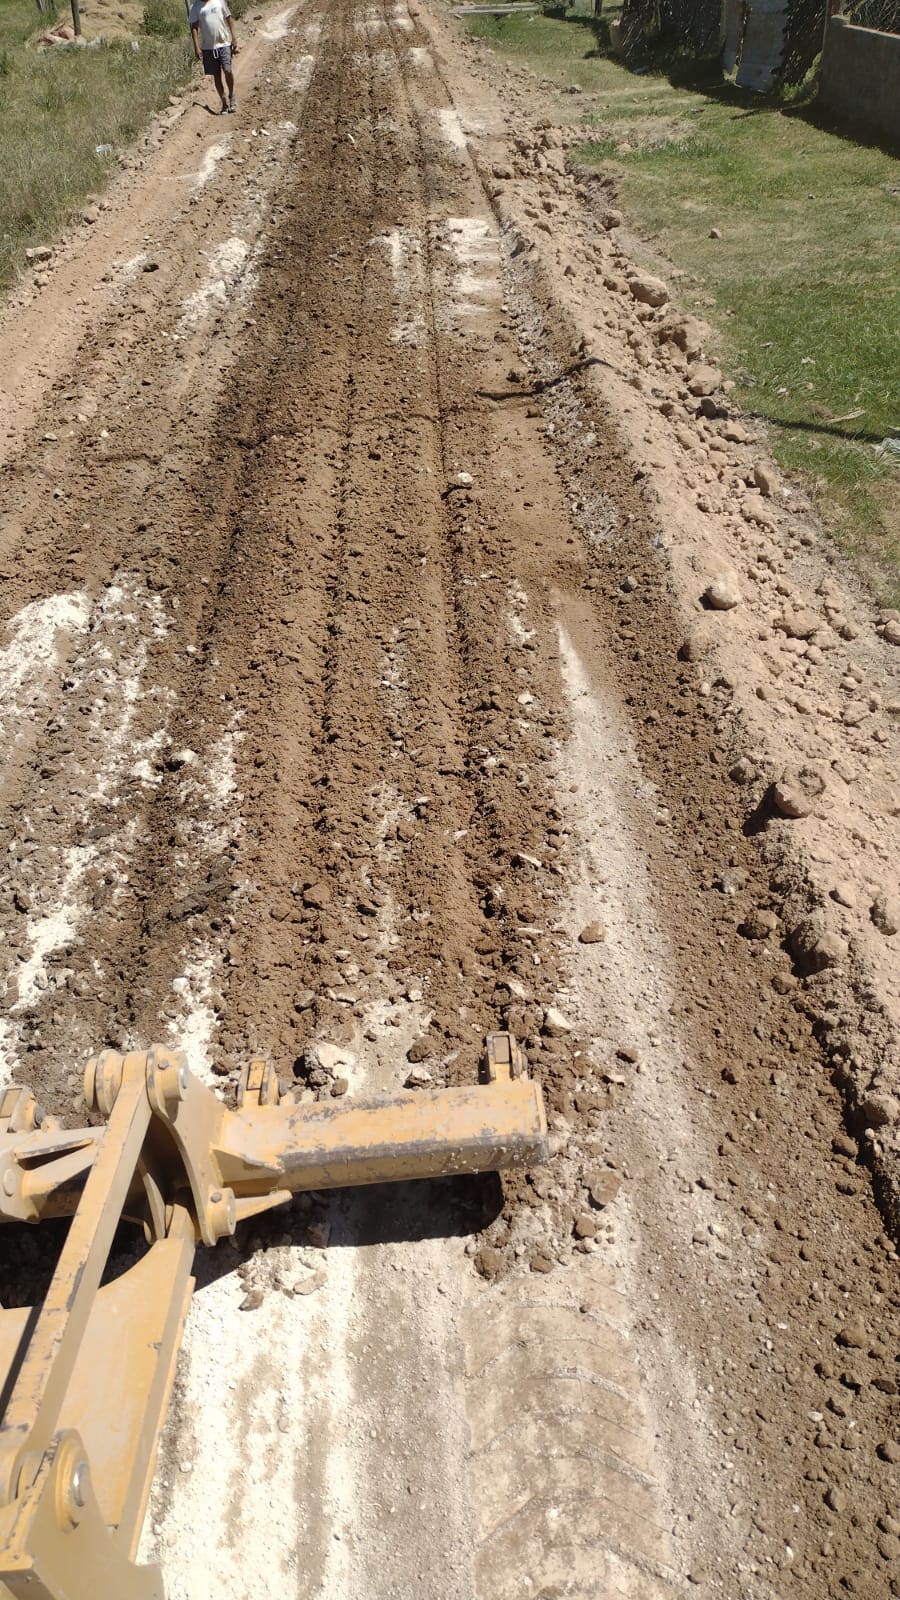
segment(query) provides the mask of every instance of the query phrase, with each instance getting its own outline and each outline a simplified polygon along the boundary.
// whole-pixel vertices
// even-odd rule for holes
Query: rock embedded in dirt
[[[592,1175],[588,1181],[588,1194],[592,1204],[600,1210],[613,1202],[619,1193],[621,1186],[621,1179],[616,1173],[610,1171]]]
[[[535,1273],[542,1274],[548,1274],[554,1270],[555,1263],[551,1257],[542,1251],[536,1251],[531,1257],[529,1262],[530,1270]]]
[[[763,496],[767,498],[772,496],[777,485],[777,479],[773,469],[769,466],[761,462],[756,462],[753,468],[753,479],[756,487]]]
[[[597,1232],[598,1224],[596,1219],[588,1213],[582,1213],[575,1220],[573,1228],[576,1239],[589,1239],[594,1238]]]
[[[733,782],[741,786],[745,786],[755,782],[758,776],[758,769],[749,757],[741,757],[729,770],[729,776]]]
[[[556,1007],[550,1006],[544,1009],[540,1032],[546,1037],[551,1038],[564,1037],[573,1031],[574,1024]]]
[[[240,1303],[239,1310],[244,1311],[248,1311],[258,1309],[263,1303],[265,1296],[264,1291],[259,1288],[254,1288],[247,1292]]]
[[[430,1042],[427,1036],[422,1035],[411,1043],[406,1053],[407,1060],[411,1063],[419,1063],[426,1059],[432,1052]]]
[[[900,931],[900,897],[888,894],[879,894],[873,902],[870,909],[870,918],[875,927],[886,937],[892,937]]]
[[[433,1082],[432,1074],[422,1066],[415,1066],[406,1077],[404,1086],[410,1089],[418,1089],[430,1087]]]
[[[882,636],[885,641],[891,645],[900,646],[900,621],[894,620],[889,620],[886,624],[883,630]]]
[[[325,909],[332,901],[332,890],[330,884],[323,879],[306,888],[303,893],[303,902],[306,907],[312,909]]]
[[[609,231],[613,231],[622,226],[624,220],[623,213],[615,208],[610,208],[602,216],[602,225]]]
[[[775,626],[789,638],[801,640],[809,640],[819,629],[822,625],[821,619],[815,612],[804,608],[786,609],[776,621]]]
[[[698,662],[711,650],[711,640],[707,634],[699,630],[694,630],[683,639],[678,652],[679,658],[684,661],[691,662]]]
[[[764,941],[770,938],[777,932],[779,925],[779,920],[776,914],[770,910],[756,910],[750,912],[746,918],[739,924],[738,931],[745,938],[752,941]]]
[[[857,896],[853,884],[846,880],[841,880],[834,884],[829,892],[832,899],[838,904],[848,909],[854,909],[857,903]]]
[[[900,1463],[900,1442],[892,1439],[882,1442],[878,1447],[878,1455],[885,1461],[892,1464]]]
[[[578,939],[581,944],[592,944],[605,941],[607,930],[602,922],[595,921],[586,925],[578,935]]]
[[[865,1323],[862,1317],[858,1315],[848,1319],[839,1331],[836,1337],[837,1344],[843,1348],[856,1349],[865,1348],[868,1341],[868,1335]]]
[[[306,1296],[320,1289],[326,1281],[325,1271],[319,1270],[302,1279],[296,1280],[291,1287],[292,1294],[296,1296]]]
[[[813,765],[807,764],[801,767],[786,769],[782,776],[773,783],[770,793],[772,802],[779,814],[788,819],[799,819],[810,815],[826,790],[826,781],[819,769]]]
[[[651,275],[641,274],[630,278],[629,287],[633,298],[639,302],[655,308],[663,305],[669,300],[669,292],[665,283],[660,279]]]
[[[481,1247],[474,1256],[474,1264],[477,1270],[484,1278],[491,1280],[497,1277],[503,1272],[505,1264],[504,1257],[500,1250],[489,1244]]]
[[[860,1114],[867,1127],[881,1127],[888,1126],[900,1121],[900,1101],[891,1093],[876,1091],[866,1095],[860,1105]]]
[[[721,573],[707,585],[702,597],[703,601],[710,609],[723,611],[735,608],[741,603],[742,596],[736,578],[731,574]]]
[[[712,395],[722,384],[722,375],[719,369],[710,364],[701,363],[694,368],[688,383],[689,392],[696,397],[703,397]]]
[[[802,967],[812,972],[817,972],[840,965],[848,956],[848,944],[838,934],[824,926],[820,916],[813,915],[799,924],[792,934],[791,947],[796,958]]]

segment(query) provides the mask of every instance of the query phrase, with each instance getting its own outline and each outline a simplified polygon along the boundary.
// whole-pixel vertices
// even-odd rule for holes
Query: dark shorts
[[[219,70],[232,71],[232,49],[230,45],[225,45],[212,50],[202,49],[202,56],[204,74],[214,76]]]

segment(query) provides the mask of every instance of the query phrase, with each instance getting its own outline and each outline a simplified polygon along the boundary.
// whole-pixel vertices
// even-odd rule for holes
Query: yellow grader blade
[[[191,1274],[195,1247],[234,1234],[237,1223],[301,1191],[500,1170],[542,1161],[546,1155],[546,1124],[540,1087],[526,1077],[521,1050],[509,1034],[489,1035],[479,1085],[396,1095],[359,1104],[331,1102],[302,1105],[281,1097],[269,1065],[253,1061],[243,1074],[237,1110],[231,1110],[189,1072],[184,1056],[158,1047],[124,1056],[108,1051],[89,1061],[84,1084],[88,1106],[106,1117],[105,1126],[68,1131],[41,1115],[29,1091],[10,1088],[0,1100],[0,1221],[37,1222],[49,1216],[73,1219],[45,1298],[39,1306],[0,1313],[0,1595],[32,1600],[165,1600],[161,1573],[134,1563],[194,1279]],[[150,1248],[137,1265],[100,1287],[116,1229],[123,1217],[143,1224]]]

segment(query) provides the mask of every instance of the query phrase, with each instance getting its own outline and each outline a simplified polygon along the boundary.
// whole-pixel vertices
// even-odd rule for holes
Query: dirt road
[[[773,812],[768,783],[803,711],[765,696],[757,613],[698,605],[718,570],[696,533],[675,539],[673,497],[703,493],[719,565],[737,561],[729,506],[715,501],[749,439],[698,412],[679,338],[658,333],[670,311],[632,295],[602,218],[610,199],[569,176],[534,87],[478,70],[432,10],[340,0],[260,14],[248,28],[238,118],[212,119],[196,90],[174,105],[118,180],[93,232],[67,241],[42,289],[23,292],[0,330],[7,382],[0,497],[4,765],[0,881],[3,1078],[30,1081],[54,1110],[74,1112],[85,1054],[106,1044],[180,1041],[196,1070],[228,1094],[247,1054],[264,1053],[307,1095],[402,1085],[415,1061],[437,1081],[471,1080],[483,1032],[502,1024],[520,1035],[549,1100],[554,1155],[548,1168],[507,1186],[428,1186],[297,1203],[203,1261],[144,1540],[173,1597],[465,1600],[701,1594],[769,1600],[900,1594],[897,1257],[872,1193],[892,1212],[894,952],[866,919],[895,823],[883,790],[896,757],[889,645],[856,635],[856,698],[877,690],[885,736],[863,755],[853,719],[829,728],[830,750],[871,801],[865,862],[827,853],[835,806]],[[776,560],[777,518],[758,505],[742,549],[793,616],[816,574],[813,536],[793,533]],[[827,926],[813,894],[816,861],[845,889]],[[786,674],[817,665],[799,624]],[[850,628],[852,596],[827,613]],[[860,1113],[851,1138],[840,1091]]]

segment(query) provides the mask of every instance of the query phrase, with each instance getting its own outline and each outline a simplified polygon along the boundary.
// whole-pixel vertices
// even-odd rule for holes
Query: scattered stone
[[[316,1040],[306,1047],[303,1058],[307,1073],[318,1071],[323,1072],[329,1080],[334,1077],[338,1067],[352,1065],[355,1059],[352,1053],[344,1047],[325,1040]]]
[[[753,479],[756,487],[763,496],[769,498],[774,492],[777,481],[773,469],[766,464],[757,461],[753,468]]]
[[[880,894],[873,902],[870,909],[871,920],[878,930],[887,937],[892,937],[900,931],[900,897],[888,894]]]
[[[553,1271],[555,1263],[547,1254],[541,1251],[537,1251],[531,1257],[529,1262],[530,1270],[536,1273],[547,1274]]]
[[[718,368],[710,364],[700,363],[693,369],[688,385],[689,392],[696,397],[709,396],[721,387],[722,375]]]
[[[474,480],[471,474],[464,471],[460,471],[450,477],[448,485],[448,490],[459,488],[466,489],[472,487]]]
[[[598,1225],[596,1219],[588,1213],[583,1213],[575,1219],[574,1228],[575,1236],[580,1239],[587,1239],[595,1237]]]
[[[633,593],[639,586],[638,581],[634,576],[629,574],[622,579],[620,587],[623,592],[628,593]]]
[[[720,229],[716,227],[711,227],[709,231],[709,238],[717,240],[721,239],[722,235]]]
[[[758,909],[750,912],[743,922],[739,924],[738,931],[743,937],[751,941],[764,941],[770,938],[779,930],[779,920],[776,914],[770,910]]]
[[[868,1336],[865,1324],[862,1317],[858,1315],[851,1318],[845,1323],[836,1336],[836,1341],[842,1348],[857,1349],[865,1348],[868,1341]]]
[[[732,781],[742,786],[748,785],[756,781],[758,774],[757,768],[749,758],[742,757],[729,770],[729,776]]]
[[[900,621],[892,619],[887,622],[884,628],[882,636],[885,641],[892,645],[900,646]]]
[[[45,262],[50,260],[53,255],[53,248],[49,246],[43,245],[26,249],[25,254],[26,259],[30,262]]]
[[[299,1279],[294,1282],[291,1289],[292,1294],[296,1296],[306,1296],[320,1289],[325,1282],[325,1272],[320,1270],[303,1279]]]
[[[825,792],[826,785],[824,776],[818,768],[809,764],[799,768],[788,768],[772,786],[771,799],[778,812],[786,818],[797,819],[810,815],[816,803]]]
[[[262,1304],[265,1298],[264,1291],[259,1288],[254,1288],[247,1292],[240,1303],[239,1310],[244,1311],[248,1311],[258,1309]]]
[[[629,286],[633,298],[639,302],[655,307],[663,306],[669,300],[669,292],[665,283],[660,279],[651,275],[641,274],[630,279]]]
[[[342,1076],[336,1078],[332,1084],[331,1089],[331,1097],[338,1098],[343,1096],[348,1092],[349,1086],[349,1081],[346,1077]]]
[[[732,575],[722,573],[712,580],[705,590],[702,597],[704,603],[710,608],[716,610],[728,610],[737,607],[741,602],[741,593],[736,580]]]
[[[611,208],[604,213],[602,220],[603,226],[609,231],[613,231],[622,226],[624,220],[623,213],[615,208]]]
[[[595,921],[586,925],[578,935],[578,939],[581,944],[594,944],[605,940],[607,931],[603,923]]]
[[[492,174],[494,178],[503,181],[511,180],[513,176],[513,171],[509,166],[499,162],[492,165]]]
[[[600,1210],[613,1202],[617,1196],[621,1187],[621,1179],[617,1174],[611,1171],[605,1171],[590,1177],[588,1188],[588,1192],[591,1203]]]
[[[841,880],[831,887],[830,896],[836,903],[848,909],[855,908],[857,901],[856,892],[852,884],[846,880]]]
[[[626,1044],[620,1045],[616,1049],[616,1054],[618,1058],[631,1064],[637,1064],[640,1060],[640,1053],[638,1049],[631,1045]]]
[[[858,1148],[855,1141],[846,1134],[838,1134],[832,1141],[832,1150],[837,1154],[853,1159],[857,1158],[858,1152]]]
[[[686,636],[679,648],[678,654],[680,659],[689,662],[698,662],[708,653],[711,647],[711,640],[704,632],[697,630]]]
[[[814,916],[801,923],[794,931],[791,942],[794,954],[803,967],[812,972],[818,972],[838,965],[846,959],[849,945],[838,934],[823,927],[819,918]]]
[[[900,1558],[900,1538],[887,1534],[881,1534],[877,1540],[876,1545],[879,1554],[885,1562],[893,1562]]]
[[[894,1464],[900,1463],[900,1442],[893,1440],[886,1440],[878,1446],[878,1455],[884,1460],[889,1463]]]
[[[409,1063],[419,1063],[427,1058],[432,1053],[428,1036],[422,1035],[411,1044],[406,1053]]]
[[[504,1258],[502,1254],[496,1247],[489,1245],[484,1245],[477,1252],[474,1258],[474,1264],[478,1272],[485,1278],[489,1280],[496,1278],[504,1269]]]
[[[150,257],[142,263],[142,269],[144,273],[152,273],[159,270],[160,263],[156,258]]]
[[[775,626],[791,639],[809,640],[822,626],[821,620],[815,613],[807,609],[798,608],[791,611],[786,610],[776,621]]]
[[[847,1500],[846,1496],[842,1490],[836,1486],[830,1485],[826,1491],[824,1498],[825,1502],[831,1510],[839,1513],[846,1509]]]
[[[900,1100],[888,1092],[873,1091],[864,1097],[860,1106],[860,1113],[867,1127],[878,1127],[887,1126],[900,1120]]]
[[[551,1006],[544,1009],[541,1030],[542,1035],[551,1038],[562,1037],[573,1032],[573,1024],[558,1008]]]
[[[91,225],[96,223],[99,219],[100,212],[98,206],[90,206],[83,212],[83,221],[87,224]]]
[[[330,885],[326,880],[321,880],[305,889],[303,893],[303,902],[306,907],[312,909],[323,909],[331,903],[332,897],[332,890]]]
[[[412,1089],[421,1089],[429,1087],[433,1082],[432,1074],[425,1068],[421,1066],[414,1066],[405,1079],[405,1087]]]
[[[312,1006],[316,998],[314,991],[307,989],[299,992],[295,997],[293,1003],[296,1012],[301,1013]]]

